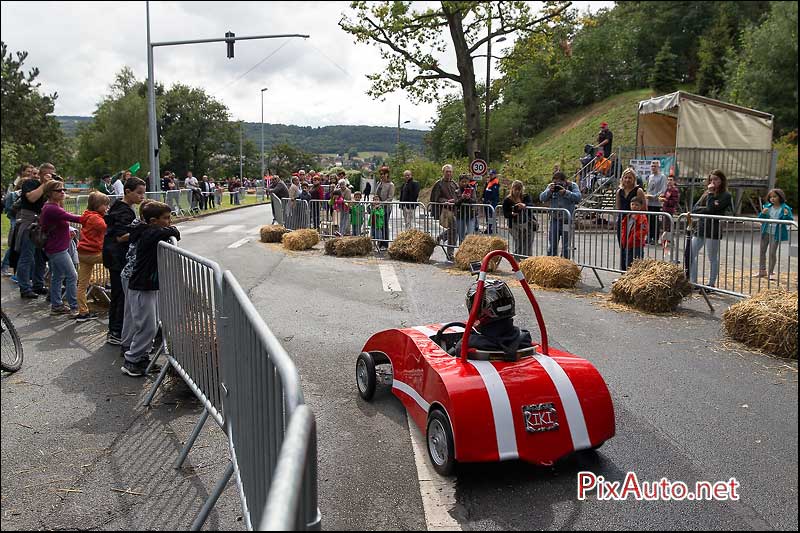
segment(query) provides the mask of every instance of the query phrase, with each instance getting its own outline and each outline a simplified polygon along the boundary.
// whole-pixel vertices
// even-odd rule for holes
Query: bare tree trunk
[[[472,58],[468,52],[468,48],[463,31],[461,14],[457,12],[451,13],[444,9],[457,58],[457,65],[461,80],[466,119],[466,145],[468,158],[473,159],[480,150],[480,136],[481,130],[479,112],[479,103],[476,88],[474,68]]]

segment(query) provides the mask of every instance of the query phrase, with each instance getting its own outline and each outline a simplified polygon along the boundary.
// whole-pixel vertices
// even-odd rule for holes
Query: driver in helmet
[[[474,330],[469,337],[468,346],[477,350],[493,352],[501,352],[510,357],[514,356],[518,350],[531,347],[532,343],[530,332],[526,330],[522,330],[514,325],[513,318],[515,314],[515,300],[512,292],[504,281],[496,279],[486,279],[484,285],[484,290],[480,308],[474,326]],[[467,291],[465,303],[467,310],[471,312],[477,290],[478,281],[476,280]],[[461,347],[461,340],[449,351],[453,355],[460,355]]]

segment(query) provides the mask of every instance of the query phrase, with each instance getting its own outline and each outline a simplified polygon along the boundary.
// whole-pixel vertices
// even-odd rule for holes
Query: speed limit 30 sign
[[[487,170],[487,162],[481,159],[476,159],[471,162],[470,167],[471,173],[474,175],[482,176],[486,174]]]

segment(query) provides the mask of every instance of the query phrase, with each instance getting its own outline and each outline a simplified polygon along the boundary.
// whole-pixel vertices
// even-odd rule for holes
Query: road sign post
[[[474,159],[470,164],[470,170],[473,175],[477,176],[481,176],[485,175],[488,169],[488,166],[485,160],[479,159]]]

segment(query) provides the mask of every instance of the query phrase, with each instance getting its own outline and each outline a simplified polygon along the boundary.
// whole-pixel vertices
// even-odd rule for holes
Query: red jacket
[[[649,224],[646,215],[633,215],[627,214],[622,217],[621,224],[621,246],[624,248],[643,248],[648,235]],[[633,217],[633,223],[629,231],[629,217]]]
[[[80,239],[77,247],[78,251],[87,254],[98,254],[102,253],[104,237],[106,230],[106,224],[103,217],[97,211],[85,210],[79,221],[82,225],[80,235]]]

